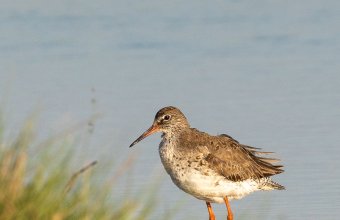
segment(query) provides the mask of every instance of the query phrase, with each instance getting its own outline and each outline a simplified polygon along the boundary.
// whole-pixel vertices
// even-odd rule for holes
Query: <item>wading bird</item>
[[[282,190],[285,188],[270,179],[271,176],[283,172],[282,166],[273,164],[279,160],[261,156],[272,152],[261,152],[260,149],[241,144],[230,136],[224,134],[213,136],[190,127],[188,121],[182,112],[176,107],[170,106],[160,109],[157,113],[151,127],[146,131],[129,146],[131,147],[146,137],[156,132],[162,132],[162,140],[159,146],[159,151],[160,157],[166,171],[170,176],[175,185],[185,192],[201,200],[205,200],[208,210],[209,216],[209,220],[216,220],[210,203],[226,203],[228,215],[226,219],[233,220],[233,214],[230,207],[229,200],[234,199],[239,199],[255,191],[262,190]]]

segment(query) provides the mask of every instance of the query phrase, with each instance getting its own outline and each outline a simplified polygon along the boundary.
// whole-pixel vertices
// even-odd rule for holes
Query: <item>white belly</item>
[[[176,178],[178,175],[171,176],[174,183],[180,188],[184,191],[194,196],[199,199],[211,202],[222,203],[224,202],[223,198],[226,196],[230,199],[239,199],[247,195],[252,192],[259,190],[258,183],[253,180],[249,180],[237,182],[230,181],[223,177],[217,175],[213,176],[209,175],[210,176],[203,175],[198,171],[194,171],[178,178]]]

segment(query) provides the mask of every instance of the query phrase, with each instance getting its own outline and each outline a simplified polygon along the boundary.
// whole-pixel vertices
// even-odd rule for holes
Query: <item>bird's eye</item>
[[[171,116],[169,115],[165,115],[164,114],[163,119],[166,121],[170,120]]]

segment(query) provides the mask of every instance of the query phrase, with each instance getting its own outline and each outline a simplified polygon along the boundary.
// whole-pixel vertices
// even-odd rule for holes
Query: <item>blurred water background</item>
[[[182,192],[174,186],[163,170],[158,154],[159,135],[153,135],[131,149],[128,145],[151,125],[156,110],[168,105],[178,106],[186,115],[192,126],[213,134],[226,133],[243,143],[275,152],[285,166],[285,172],[273,179],[286,186],[287,190],[278,192],[257,192],[239,201],[230,202],[236,217],[248,219],[336,219],[340,205],[340,145],[340,1],[265,1],[153,1],[62,1],[2,1],[0,9],[0,88],[2,105],[10,117],[5,120],[14,131],[30,113],[36,109],[40,111],[39,135],[43,137],[90,117],[94,112],[103,114],[102,118],[95,122],[93,136],[78,150],[77,159],[81,163],[95,159],[99,161],[106,159],[122,161],[130,154],[137,154],[136,165],[123,186],[128,186],[132,193],[141,187],[146,187],[155,176],[165,176],[159,192],[158,214],[163,215],[172,207],[180,203],[176,219],[208,219],[205,204]],[[218,219],[225,219],[226,211],[223,205],[213,205]]]

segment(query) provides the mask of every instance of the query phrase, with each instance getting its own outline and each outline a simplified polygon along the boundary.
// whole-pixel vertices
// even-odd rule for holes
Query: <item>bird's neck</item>
[[[177,139],[181,135],[184,130],[185,132],[185,128],[180,127],[176,127],[176,128],[169,129],[164,132],[163,132],[162,136],[163,140],[168,141],[173,141]]]
[[[175,140],[177,135],[176,136],[176,132],[166,131],[168,132],[163,132],[162,136],[162,140],[165,141],[171,141]]]

